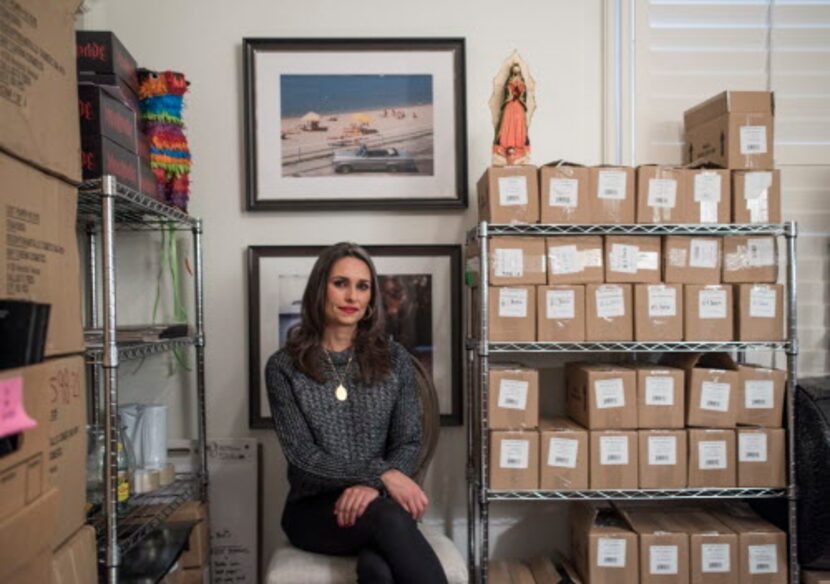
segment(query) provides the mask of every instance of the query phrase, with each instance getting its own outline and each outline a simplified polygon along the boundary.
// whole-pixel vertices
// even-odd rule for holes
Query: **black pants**
[[[287,503],[282,518],[282,527],[293,545],[305,551],[331,555],[358,555],[357,574],[359,584],[393,583],[404,584],[440,584],[448,582],[437,557],[429,544],[418,529],[415,520],[392,498],[377,497],[352,527],[338,527],[333,507],[339,497],[338,492]]]

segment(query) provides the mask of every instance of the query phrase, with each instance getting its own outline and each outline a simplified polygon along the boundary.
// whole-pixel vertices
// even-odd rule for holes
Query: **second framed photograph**
[[[464,39],[250,39],[244,39],[247,167],[247,210],[458,208],[467,207]]]
[[[378,269],[380,298],[384,308],[388,335],[409,350],[431,374],[438,394],[442,425],[462,425],[461,386],[461,247],[457,245],[396,245],[392,246],[365,246]],[[268,359],[273,353],[284,346],[289,329],[300,321],[302,296],[314,262],[325,246],[250,246],[248,250],[249,320],[249,424],[251,428],[273,428],[265,384],[264,369]]]

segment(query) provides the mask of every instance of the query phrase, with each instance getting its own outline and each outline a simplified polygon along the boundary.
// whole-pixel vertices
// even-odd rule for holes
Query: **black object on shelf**
[[[119,573],[119,582],[126,584],[156,584],[169,572],[187,546],[191,531],[198,521],[191,522],[180,522],[164,524],[152,532],[143,540],[123,556]]]
[[[0,301],[0,369],[21,367],[38,363],[43,359],[50,312],[50,305],[28,301],[7,299]]]

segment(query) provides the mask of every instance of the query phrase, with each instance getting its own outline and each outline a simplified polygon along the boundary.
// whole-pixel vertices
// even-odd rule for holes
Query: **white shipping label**
[[[719,249],[717,240],[703,239],[692,239],[690,245],[689,266],[700,268],[718,268],[718,255]]]
[[[510,176],[508,177],[499,177],[498,181],[499,189],[499,200],[501,206],[515,206],[528,204],[528,197],[527,178],[524,176]]]
[[[500,468],[513,469],[525,469],[529,468],[529,450],[530,444],[528,440],[501,440],[500,461]]]
[[[724,383],[705,381],[701,385],[700,408],[704,410],[723,412],[728,412],[730,400],[731,386],[729,383]]]
[[[646,405],[653,406],[670,406],[674,405],[674,378],[670,377],[647,376],[645,386],[646,391],[645,400]]]
[[[725,441],[701,441],[698,445],[698,453],[699,459],[698,464],[700,470],[715,470],[727,468],[727,446]]]
[[[547,319],[552,319],[563,320],[575,318],[575,290],[548,290],[546,293],[546,315]]]
[[[600,461],[601,465],[625,465],[629,463],[628,439],[627,436],[600,436]]]
[[[701,545],[701,571],[705,573],[728,573],[731,569],[730,548],[730,544],[707,544],[705,543]]]
[[[659,546],[653,545],[649,547],[649,554],[650,574],[655,575],[672,575],[678,573],[678,546],[674,545],[663,545]]]
[[[742,155],[764,154],[767,153],[767,135],[765,126],[740,126],[740,151]]]
[[[674,208],[676,205],[677,181],[673,179],[659,179],[653,178],[649,180],[648,199],[647,204],[650,207],[663,208]]]
[[[612,244],[609,256],[609,266],[611,270],[615,272],[635,274],[637,271],[637,267],[639,252],[639,247],[634,245]]]
[[[639,251],[637,259],[637,270],[657,270],[659,266],[658,252],[649,252]]]
[[[551,437],[549,443],[549,451],[547,463],[548,466],[575,469],[577,464],[578,448],[578,440],[574,439],[561,438]]]
[[[677,465],[677,440],[676,436],[648,436],[648,465]]]
[[[596,405],[598,409],[625,407],[624,386],[622,378],[615,378],[613,379],[603,379],[594,381],[594,386]]]
[[[718,203],[707,201],[701,201],[699,204],[699,222],[703,224],[712,223],[718,223],[719,220],[718,215]]]
[[[578,190],[579,184],[578,179],[566,178],[551,178],[549,185],[549,206],[554,207],[559,207],[574,208],[578,206]]]
[[[673,248],[669,250],[669,265],[676,267],[685,267],[687,262],[687,250],[683,248]]]
[[[597,550],[597,566],[601,567],[624,568],[626,564],[626,540],[617,538],[601,538],[598,539]]]
[[[749,239],[746,246],[747,262],[748,266],[753,267],[766,267],[775,265],[775,242],[774,238],[759,238],[755,239]]]
[[[704,173],[695,174],[694,181],[694,201],[701,203],[714,203],[716,207],[721,200],[722,181],[719,173]]]
[[[500,317],[513,318],[526,318],[528,311],[528,290],[520,288],[499,288],[499,303],[498,314]]]
[[[523,277],[523,254],[522,249],[508,248],[499,248],[495,250],[495,275],[499,277]]]
[[[603,254],[601,248],[593,248],[579,251],[580,260],[583,268],[597,267],[601,268],[603,265],[603,260],[602,262]]]
[[[548,254],[551,272],[558,275],[563,274],[569,274],[581,272],[583,268],[580,255],[577,250],[577,245],[575,245],[549,247]]]
[[[747,209],[750,215],[750,223],[767,223],[769,220],[769,212],[768,197],[765,191],[760,198],[747,200]]]
[[[768,198],[768,193],[773,183],[773,173],[769,171],[755,171],[744,174],[744,199],[751,200],[763,198]]]
[[[699,291],[698,304],[698,316],[702,319],[727,319],[727,290],[720,288],[715,288],[711,289],[707,288]]]
[[[623,288],[618,286],[602,286],[596,289],[596,311],[599,318],[609,319],[624,316],[625,312],[624,297]]]
[[[750,317],[763,318],[775,318],[776,312],[776,305],[777,289],[766,286],[753,286],[750,290],[750,302],[749,313]]]
[[[673,317],[677,315],[677,288],[658,285],[654,286],[648,286],[647,290],[648,300],[648,314],[650,318],[661,317]]]
[[[774,408],[774,385],[772,380],[747,380],[744,387],[745,391],[745,409],[770,409]]]
[[[624,200],[626,197],[626,187],[627,179],[625,171],[614,171],[607,170],[603,171],[599,171],[599,175],[597,191],[597,197],[601,199]]]
[[[749,545],[748,550],[749,570],[750,574],[772,574],[778,572],[778,567],[777,548],[776,544],[769,544],[765,545]]]
[[[738,434],[739,444],[739,462],[767,462],[767,435],[764,433],[752,433],[742,432]]]
[[[525,410],[527,405],[527,400],[529,385],[527,381],[522,380],[502,379],[500,382],[498,398],[498,407],[508,409]]]

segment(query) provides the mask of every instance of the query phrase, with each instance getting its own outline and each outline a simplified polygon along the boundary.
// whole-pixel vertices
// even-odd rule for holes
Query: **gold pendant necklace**
[[[349,367],[350,367],[354,354],[350,355],[348,360],[342,378],[339,374],[333,362],[329,353],[326,349],[323,349],[334,373],[337,378],[339,383],[335,391],[335,397],[340,401],[345,401],[348,397],[348,391],[344,384],[344,379],[347,379]]]

